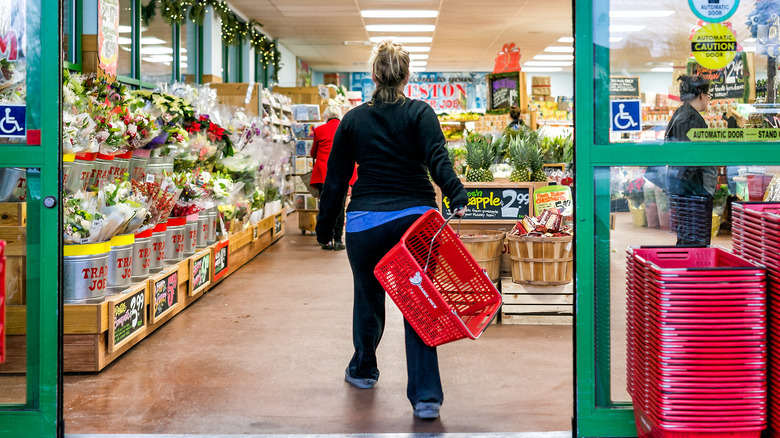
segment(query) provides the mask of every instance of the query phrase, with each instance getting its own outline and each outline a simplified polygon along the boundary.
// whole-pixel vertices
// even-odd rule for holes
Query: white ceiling
[[[232,0],[231,4],[247,18],[256,20],[263,25],[263,30],[315,70],[322,72],[339,72],[366,71],[370,45],[360,43],[384,34],[365,31],[366,24],[436,24],[435,32],[412,34],[433,37],[426,70],[439,72],[454,71],[492,71],[495,57],[505,43],[514,42],[521,50],[523,62],[542,52],[550,45],[560,45],[557,40],[572,33],[571,0],[291,0]],[[362,18],[359,11],[363,9],[418,9],[439,11],[438,18],[418,19],[388,19]],[[355,42],[345,46],[345,41]]]

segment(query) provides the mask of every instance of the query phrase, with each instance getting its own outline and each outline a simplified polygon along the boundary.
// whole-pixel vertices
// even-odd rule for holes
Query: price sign
[[[709,95],[710,99],[737,99],[744,101],[746,92],[749,88],[750,75],[749,66],[744,52],[740,52],[734,59],[724,67],[720,69],[714,70],[706,68],[694,62],[688,65],[692,74],[699,75],[708,80],[710,84],[709,91]]]
[[[609,88],[611,97],[641,98],[640,89],[639,77],[610,76],[610,83]]]
[[[514,222],[526,215],[532,214],[532,203],[533,185],[525,183],[496,184],[484,183],[465,183],[468,196],[468,202],[466,214],[463,219],[495,221],[505,221]],[[443,197],[441,207],[444,214],[449,215],[451,205],[448,197]]]
[[[172,272],[164,273],[150,281],[151,292],[150,315],[150,322],[155,323],[172,310],[178,303],[178,269]]]
[[[511,106],[520,104],[519,96],[520,92],[520,77],[518,72],[513,72],[509,73],[504,73],[488,75],[488,110],[493,111],[508,110]]]
[[[253,242],[257,240],[259,236],[259,229],[258,225],[255,224],[252,228],[252,240]]]
[[[229,240],[225,240],[217,244],[214,248],[213,277],[213,281],[219,280],[227,274],[229,265],[228,262],[229,249],[228,251]]]
[[[282,225],[283,223],[281,214],[279,214],[274,217],[273,237],[275,238],[282,230]]]
[[[112,353],[138,335],[146,325],[145,312],[145,299],[147,284],[143,284],[135,290],[120,296],[109,302],[109,315],[111,319],[109,324],[108,345],[108,352]]]
[[[189,295],[193,296],[199,293],[207,287],[211,282],[211,276],[212,268],[211,263],[212,257],[211,250],[209,249],[197,254],[190,259]]]

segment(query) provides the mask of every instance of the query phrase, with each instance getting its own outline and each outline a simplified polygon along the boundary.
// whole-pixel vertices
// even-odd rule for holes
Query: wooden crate
[[[512,282],[512,277],[503,277],[500,282],[503,301],[501,313],[501,322],[505,324],[570,324],[572,320],[574,296],[572,283],[561,285],[544,286],[520,284]]]
[[[22,202],[18,202],[16,203],[0,203],[0,226],[19,226],[23,227],[26,226],[27,218],[26,213],[27,215],[26,203]]]
[[[292,104],[303,104],[320,105],[320,113],[322,114],[327,106],[328,101],[321,98],[318,87],[274,87],[272,91],[279,94],[288,96],[291,98]]]
[[[257,83],[211,83],[209,86],[217,91],[217,98],[220,103],[237,107],[242,108],[250,115],[255,117],[260,114],[260,110],[262,87]],[[247,102],[247,96],[249,99]]]

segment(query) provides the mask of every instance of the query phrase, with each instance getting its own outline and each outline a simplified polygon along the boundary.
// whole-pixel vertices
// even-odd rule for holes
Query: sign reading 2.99
[[[529,186],[524,187],[513,184],[512,187],[472,187],[467,184],[468,203],[466,213],[463,219],[484,220],[503,220],[514,221],[531,213],[530,205],[533,188]],[[444,197],[442,201],[442,210],[445,214],[449,213],[451,207],[449,198]]]

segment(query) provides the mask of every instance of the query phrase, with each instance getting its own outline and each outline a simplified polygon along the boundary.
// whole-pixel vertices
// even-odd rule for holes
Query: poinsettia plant
[[[637,206],[641,205],[644,200],[644,178],[638,178],[636,179],[625,181],[622,192],[632,205]]]

